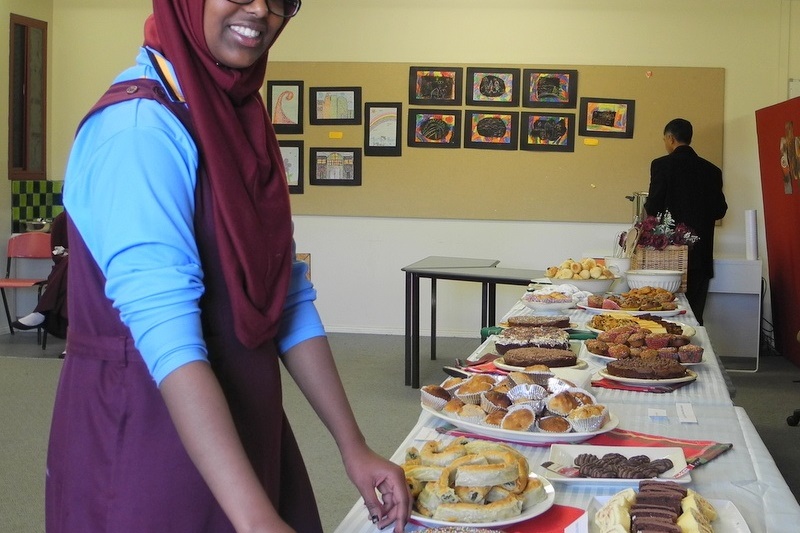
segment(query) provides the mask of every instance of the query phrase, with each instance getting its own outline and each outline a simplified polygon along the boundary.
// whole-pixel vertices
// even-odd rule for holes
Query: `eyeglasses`
[[[298,13],[301,6],[301,0],[266,0],[266,4],[269,12],[277,16],[287,19],[293,17]],[[235,4],[244,5],[251,4],[254,0],[227,0]]]

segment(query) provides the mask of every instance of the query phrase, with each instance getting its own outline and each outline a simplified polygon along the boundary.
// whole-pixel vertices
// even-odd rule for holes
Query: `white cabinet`
[[[758,260],[734,259],[714,259],[715,277],[711,280],[704,315],[704,323],[716,354],[722,357],[729,357],[752,361],[752,368],[757,371],[760,345],[761,319],[762,262]]]

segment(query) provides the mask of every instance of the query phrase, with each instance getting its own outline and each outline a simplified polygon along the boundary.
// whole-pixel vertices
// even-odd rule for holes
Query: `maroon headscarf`
[[[154,15],[145,22],[145,44],[161,52],[173,65],[186,100],[194,128],[202,163],[206,170],[212,191],[217,241],[232,305],[237,338],[247,347],[254,348],[275,337],[288,288],[291,273],[292,235],[289,196],[278,143],[258,91],[264,82],[267,59],[266,54],[248,69],[233,69],[218,65],[207,47],[204,34],[204,0],[153,0]]]

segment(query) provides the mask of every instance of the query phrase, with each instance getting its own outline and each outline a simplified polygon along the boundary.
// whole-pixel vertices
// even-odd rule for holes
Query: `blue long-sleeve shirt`
[[[195,143],[178,119],[158,102],[145,99],[134,99],[104,109],[87,120],[75,140],[67,167],[63,198],[65,207],[107,281],[105,291],[131,332],[137,347],[157,384],[178,367],[190,362],[208,360],[201,327],[199,301],[204,290],[202,270],[194,234],[195,189],[199,157]],[[281,353],[309,338],[325,334],[314,304],[316,291],[306,276],[307,266],[295,260],[277,343]],[[142,78],[160,79],[143,47],[138,55],[136,65],[120,74],[114,82]],[[167,63],[173,80],[175,74]]]

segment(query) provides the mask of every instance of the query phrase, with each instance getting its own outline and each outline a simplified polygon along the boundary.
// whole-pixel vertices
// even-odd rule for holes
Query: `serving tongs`
[[[637,226],[632,226],[628,231],[626,235],[624,244],[623,253],[623,257],[628,258],[632,257],[634,253],[640,237],[640,230]]]

